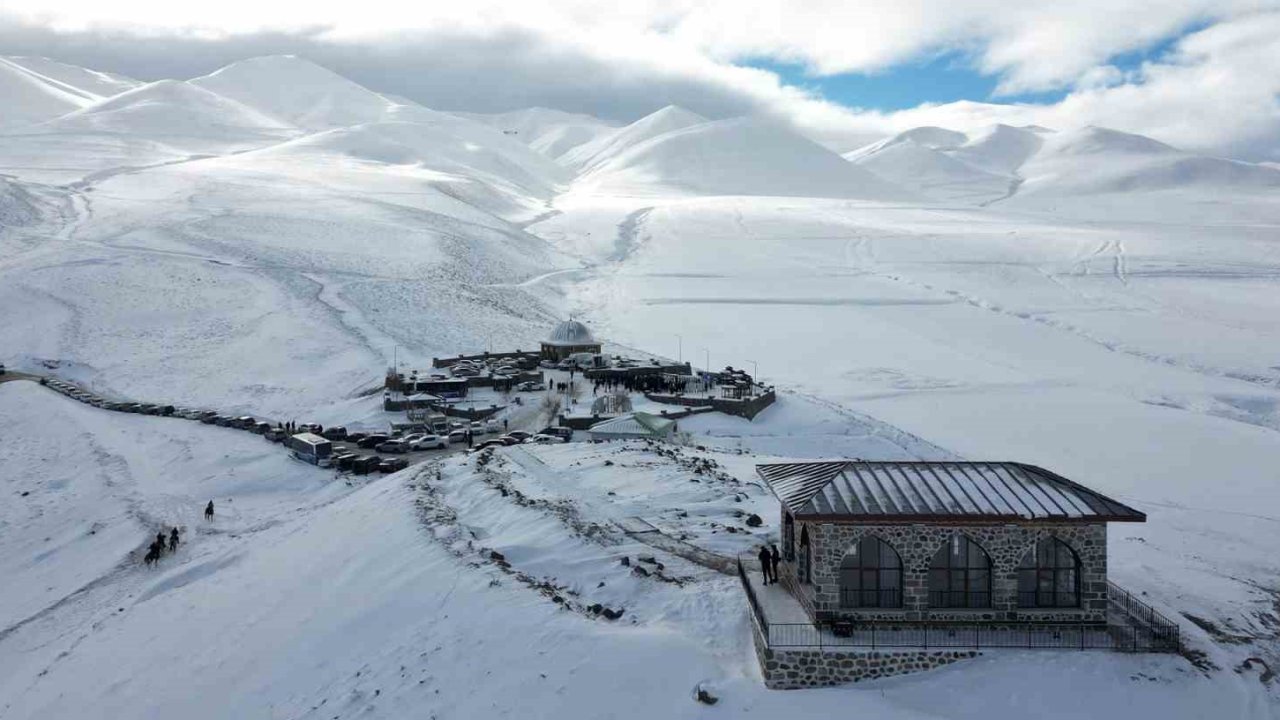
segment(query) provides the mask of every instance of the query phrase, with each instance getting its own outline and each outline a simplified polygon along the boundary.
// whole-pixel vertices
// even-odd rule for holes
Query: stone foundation
[[[779,650],[767,647],[753,621],[752,626],[753,641],[767,688],[780,690],[824,687],[930,670],[961,660],[977,657],[981,653],[969,650],[841,651],[794,649]]]

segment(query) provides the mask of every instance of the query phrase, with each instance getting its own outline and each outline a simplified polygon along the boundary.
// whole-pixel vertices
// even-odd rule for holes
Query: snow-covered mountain
[[[364,87],[297,56],[248,59],[199,78],[145,83],[29,57],[1,60],[0,121],[0,360],[11,370],[67,376],[110,396],[369,430],[387,427],[379,390],[387,366],[418,367],[459,352],[534,347],[555,321],[571,314],[587,322],[612,353],[678,356],[698,367],[745,366],[780,389],[779,402],[752,421],[706,413],[679,420],[692,441],[676,457],[641,445],[575,443],[503,450],[486,470],[465,454],[388,476],[340,479],[295,462],[251,434],[179,420],[104,412],[19,380],[0,388],[0,718],[187,717],[660,717],[1107,718],[1271,718],[1280,700],[1252,657],[1279,668],[1274,472],[1280,461],[1279,168],[1191,154],[1151,139],[1100,128],[993,127],[977,132],[918,127],[840,157],[791,129],[757,118],[710,118],[669,106],[623,126],[540,107],[493,115],[441,111]],[[1182,625],[1187,657],[1014,650],[867,687],[774,693],[760,686],[738,580],[620,531],[638,518],[724,559],[777,538],[777,504],[755,479],[753,465],[766,459],[835,457],[1011,459],[1041,464],[1146,511],[1149,521],[1110,532],[1108,574]],[[138,566],[137,553],[160,527],[182,526],[184,546],[156,570]],[[534,430],[551,421],[537,395],[503,415]],[[661,576],[631,570],[640,554],[664,564]],[[714,708],[690,699],[700,683],[721,698]],[[589,610],[594,602],[626,611],[612,622]],[[212,498],[219,514],[209,523],[199,513]]]
[[[1280,181],[1280,175],[1266,165],[1193,155],[1147,137],[1094,126],[1061,132],[1038,127],[993,126],[971,136],[933,127],[916,128],[845,154],[846,159],[900,185],[940,199],[985,203],[994,201],[1039,204],[1069,197],[1185,190],[1195,193],[1238,192],[1267,192]]]
[[[140,84],[136,81],[121,76],[89,70],[37,57],[0,56],[0,95],[5,101],[0,107],[0,131],[17,129],[53,118],[110,97]]]
[[[609,195],[682,194],[705,195],[757,195],[883,199],[906,199],[910,195],[811,141],[768,122],[749,118],[697,123],[658,133],[652,122],[646,128],[653,133],[644,140],[631,143],[624,149],[615,144],[588,163],[575,186],[575,191]],[[677,115],[673,112],[661,111],[666,119]]]
[[[461,116],[491,125],[550,158],[560,158],[571,150],[615,132],[617,128],[591,116],[538,107],[497,114],[455,113]]]

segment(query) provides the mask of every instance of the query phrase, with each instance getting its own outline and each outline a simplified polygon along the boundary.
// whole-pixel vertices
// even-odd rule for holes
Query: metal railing
[[[1102,650],[1129,652],[1179,652],[1181,647],[1179,626],[1116,585],[1109,583],[1110,600],[1113,610],[1124,615],[1125,621],[1103,624],[1081,623],[1015,623],[999,625],[941,623],[928,621],[907,623],[837,621],[823,624],[805,623],[772,623],[768,621],[742,562],[738,559],[737,570],[749,603],[755,628],[769,648],[841,649],[846,648],[992,649],[996,648]]]

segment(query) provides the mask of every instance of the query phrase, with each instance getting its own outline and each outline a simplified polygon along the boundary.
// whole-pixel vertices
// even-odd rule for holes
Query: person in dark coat
[[[176,526],[172,528],[169,536],[168,547],[170,552],[175,552],[179,542],[179,531]]]
[[[771,581],[772,559],[768,548],[762,545],[759,552],[758,556],[761,566],[762,577],[765,585],[769,585]]]
[[[204,516],[207,521],[212,521],[214,514],[214,504],[212,500],[210,500],[207,505],[205,509]]]
[[[781,559],[781,555],[776,545],[777,544],[771,544],[770,559],[770,564],[771,574],[774,582],[777,583],[779,578],[778,570]]]
[[[158,532],[156,538],[155,544],[156,544],[162,553],[166,546],[166,540],[165,536],[163,532]]]

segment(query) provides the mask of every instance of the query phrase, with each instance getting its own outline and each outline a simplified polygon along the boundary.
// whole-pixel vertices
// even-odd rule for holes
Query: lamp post
[[[703,347],[705,354],[705,372],[711,372],[711,367],[709,359],[709,348]]]
[[[679,334],[674,334],[678,341],[678,363],[682,363],[682,336]]]

